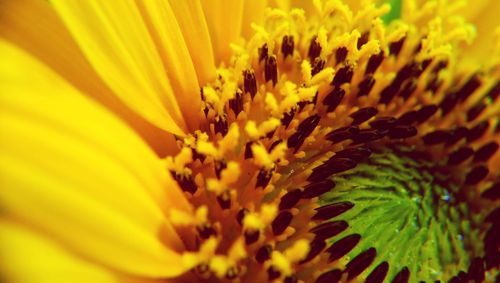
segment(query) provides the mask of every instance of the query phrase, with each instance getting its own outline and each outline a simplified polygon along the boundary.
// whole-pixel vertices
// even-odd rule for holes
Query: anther
[[[488,175],[489,171],[487,167],[483,166],[476,166],[478,167],[474,167],[467,175],[465,180],[465,184],[468,185],[475,185],[485,178]]]
[[[391,139],[400,139],[412,137],[416,135],[417,134],[417,130],[415,127],[409,126],[397,126],[389,130],[388,135]]]
[[[358,50],[361,49],[362,46],[368,42],[370,33],[367,31],[368,32],[364,32],[358,40],[357,42],[357,46]]]
[[[323,105],[324,103],[327,107],[327,112],[333,112],[341,102],[345,95],[345,89],[335,87],[328,95],[327,94],[323,100]]]
[[[248,230],[244,232],[245,243],[246,245],[250,245],[254,243],[259,240],[260,232],[257,230]]]
[[[295,275],[291,275],[286,277],[285,276],[284,283],[297,283],[298,281],[297,277]]]
[[[447,142],[445,144],[449,146],[452,145],[456,143],[468,135],[469,131],[466,127],[462,126],[454,128],[450,132],[450,136]]]
[[[368,276],[365,282],[368,283],[383,283],[384,280],[387,274],[389,268],[389,264],[387,262],[383,262],[377,266]]]
[[[273,54],[267,58],[265,65],[264,73],[266,82],[271,81],[273,82],[273,86],[275,86],[278,80],[278,74],[276,58]]]
[[[219,178],[221,177],[220,175],[222,171],[223,170],[227,168],[227,163],[223,160],[218,160],[214,161],[214,167],[215,173],[218,179]]]
[[[271,226],[274,235],[278,235],[282,234],[289,225],[290,224],[293,217],[292,213],[289,211],[281,211],[276,218],[272,221]]]
[[[238,267],[234,267],[234,266],[228,269],[226,273],[226,279],[231,280],[236,279],[238,277],[239,271]]]
[[[500,94],[500,81],[497,81],[495,85],[490,89],[486,95],[491,101],[495,101]]]
[[[497,182],[487,189],[481,194],[481,197],[492,200],[496,200],[500,199],[500,182]]]
[[[261,264],[270,259],[272,250],[272,246],[268,244],[265,245],[261,247],[257,250],[255,258],[258,263],[262,263]]]
[[[489,122],[487,121],[483,121],[479,123],[471,129],[469,131],[467,135],[467,142],[471,142],[476,140],[480,138],[486,131],[489,127]]]
[[[442,84],[442,82],[437,75],[432,75],[430,79],[429,79],[425,88],[426,91],[431,91],[432,93],[436,93],[439,88]]]
[[[301,198],[305,199],[309,199],[320,196],[321,195],[329,191],[335,187],[335,183],[333,181],[329,180],[324,180],[318,182],[312,183],[304,187],[304,191],[302,193]]]
[[[372,55],[369,59],[365,70],[365,74],[373,74],[378,68],[381,64],[384,59],[385,56],[384,55],[381,51],[380,53]]]
[[[215,119],[214,126],[214,130],[216,134],[219,133],[221,133],[223,137],[224,136],[228,133],[228,123],[227,119],[225,115],[221,116],[217,116]]]
[[[264,61],[266,61],[268,57],[268,47],[266,42],[258,51],[259,51],[259,62]]]
[[[326,162],[322,165],[319,166],[313,169],[311,175],[306,179],[311,182],[316,182],[328,177],[334,174],[340,173],[354,168],[358,164],[354,160],[346,158],[334,158],[336,159],[331,159]]]
[[[286,113],[285,112],[283,118],[281,120],[282,125],[286,128],[284,129],[288,128],[289,125],[291,121],[292,121],[296,111],[297,110],[293,109]]]
[[[417,119],[418,115],[416,110],[411,110],[407,112],[406,112],[399,117],[396,124],[406,126],[411,125],[417,121]]]
[[[272,177],[273,173],[273,171],[271,170],[261,169],[258,174],[257,178],[256,187],[257,188],[261,187],[264,188],[268,185]]]
[[[416,89],[417,87],[417,82],[415,79],[411,79],[402,85],[398,95],[404,99],[407,100]]]
[[[267,271],[268,276],[268,280],[271,281],[272,281],[280,277],[281,276],[281,272],[279,270],[272,266],[270,266]]]
[[[339,259],[348,253],[358,244],[362,237],[358,234],[353,234],[348,236],[347,236],[337,241],[329,247],[326,251],[330,254],[329,258],[329,262]]]
[[[479,102],[468,110],[467,113],[467,122],[470,122],[476,119],[486,108],[486,104],[482,102]]]
[[[208,223],[205,223],[198,225],[196,228],[200,237],[203,239],[207,239],[212,236],[216,235],[216,232],[212,225]]]
[[[309,232],[315,234],[315,239],[325,240],[337,235],[342,232],[348,228],[348,223],[345,221],[332,221],[334,222],[329,222],[323,223],[312,228]]]
[[[241,90],[238,89],[233,99],[229,100],[229,106],[233,111],[235,115],[236,118],[240,112],[243,111],[243,96]]]
[[[306,134],[306,136],[310,135],[316,127],[318,124],[321,118],[322,117],[317,114],[313,114],[315,115],[310,116],[302,121],[297,128],[297,131]]]
[[[294,48],[294,39],[292,35],[285,35],[282,40],[281,51],[283,55],[283,58],[285,58],[288,56],[293,56]]]
[[[485,222],[495,223],[499,223],[500,221],[500,207],[497,207],[497,208],[490,212],[485,219]],[[496,238],[497,241],[499,241],[498,244],[500,244],[500,238]],[[489,242],[487,241],[485,240],[485,242]],[[498,227],[496,228],[500,228],[500,227]],[[488,238],[488,237],[489,236],[485,237]],[[493,226],[492,228],[494,228]],[[499,230],[498,232],[500,232]]]
[[[375,141],[384,137],[385,131],[369,129],[362,129],[364,130],[359,130],[353,137],[352,139],[354,144],[366,143]]]
[[[436,105],[432,104],[430,105],[426,105],[421,108],[418,111],[417,109],[416,118],[418,123],[422,123],[426,121],[431,117],[437,112],[438,108]]]
[[[468,272],[469,279],[477,283],[482,283],[485,279],[485,273],[484,260],[480,258],[474,258],[471,263],[469,267]]]
[[[342,214],[347,211],[353,208],[354,204],[350,202],[346,201],[342,202],[334,203],[316,208],[316,214],[311,218],[314,220],[327,220]]]
[[[217,201],[222,209],[229,209],[231,206],[231,196],[229,191],[227,190],[217,196]]]
[[[407,267],[403,267],[401,271],[398,272],[394,278],[391,283],[406,283],[409,281],[410,273],[409,269]]]
[[[320,45],[317,41],[317,36],[314,36],[311,40],[310,47],[309,45],[308,55],[310,62],[314,62],[314,58],[315,60],[320,54],[322,49]]]
[[[236,219],[239,224],[242,225],[244,217],[249,213],[249,210],[245,208],[243,208],[239,210],[236,216]]]
[[[327,272],[322,273],[316,280],[315,283],[336,283],[340,282],[341,276],[342,278],[342,274],[341,270],[337,269],[334,269]]]
[[[338,47],[336,51],[336,64],[338,64],[345,61],[346,57],[347,57],[348,51],[346,47]]]
[[[304,259],[300,261],[300,264],[303,264],[308,262],[315,258],[319,253],[321,253],[326,246],[326,242],[323,240],[318,239],[314,239],[310,244],[310,249],[307,255]]]
[[[313,67],[311,71],[311,76],[313,76],[318,73],[324,68],[325,64],[325,60],[319,59],[321,58],[316,58],[313,64]]]
[[[447,114],[454,108],[458,101],[458,96],[456,92],[450,92],[452,93],[447,93],[442,101],[439,105],[442,111],[442,116],[444,116]]]
[[[362,96],[366,96],[369,94],[375,83],[375,80],[372,75],[367,75],[359,84],[358,86],[359,90],[357,95],[358,97]]]
[[[359,128],[356,126],[347,126],[349,127],[344,127],[334,130],[326,135],[326,139],[330,141],[335,144],[343,141],[348,139],[352,139],[353,138],[355,134],[359,132]]]
[[[295,206],[300,200],[302,196],[302,190],[300,189],[294,189],[290,191],[289,191],[284,195],[282,196],[280,201],[279,208],[281,210],[289,209]]]
[[[246,70],[243,72],[244,80],[244,89],[245,93],[250,93],[250,94],[252,98],[253,99],[257,92],[257,84],[255,74],[253,70]]]
[[[478,75],[474,73],[471,77],[458,91],[458,96],[459,102],[462,102],[466,100],[472,93],[478,89],[481,84],[481,82]]]
[[[368,148],[364,147],[350,147],[343,150],[336,152],[334,157],[337,158],[348,158],[353,160],[357,162],[360,162],[364,160],[371,155],[372,151]]]
[[[399,40],[394,42],[392,42],[389,44],[389,48],[390,54],[395,56],[396,57],[397,57],[402,48],[404,43],[406,39],[406,37],[404,37]]]
[[[182,190],[189,193],[194,194],[197,190],[197,186],[192,175],[190,174],[191,175],[178,174],[174,172],[171,172],[173,177],[177,182]]]
[[[477,150],[474,156],[474,161],[477,162],[484,162],[491,158],[495,153],[498,150],[499,146],[497,142],[493,141],[484,145]]]
[[[424,144],[429,145],[434,145],[438,144],[443,143],[448,140],[450,134],[446,131],[442,130],[437,130],[423,136],[423,140]]]
[[[432,69],[433,73],[437,74],[438,73],[443,69],[447,67],[448,65],[448,61],[446,61],[442,60],[442,61],[437,62],[434,68]]]
[[[275,141],[269,146],[268,152],[271,152],[275,147],[281,143],[283,142],[281,141],[283,140],[279,139]]]
[[[376,249],[374,248],[369,248],[369,249],[363,252],[357,256],[348,263],[346,267],[346,271],[348,274],[348,280],[350,280],[354,278],[360,274],[372,263],[376,256]]]
[[[352,67],[348,66],[345,66],[337,70],[331,83],[331,85],[336,86],[334,87],[339,87],[343,84],[346,83],[350,83],[353,75],[353,71]]]
[[[380,117],[369,123],[369,124],[372,129],[381,130],[389,129],[395,125],[397,120],[393,117]]]
[[[350,113],[350,117],[353,119],[352,124],[353,125],[358,125],[368,120],[374,116],[378,113],[377,109],[373,107],[365,107],[367,108],[362,108],[355,112],[351,114]]]
[[[448,159],[447,164],[450,165],[457,165],[461,163],[473,155],[474,153],[473,149],[469,147],[462,147],[451,153]]]
[[[398,92],[400,88],[400,86],[396,84],[392,83],[391,83],[383,89],[380,93],[380,98],[378,103],[383,104],[387,104],[395,97]]]
[[[244,158],[247,159],[252,158],[253,156],[253,152],[251,148],[251,147],[253,144],[253,142],[247,142],[245,145]]]

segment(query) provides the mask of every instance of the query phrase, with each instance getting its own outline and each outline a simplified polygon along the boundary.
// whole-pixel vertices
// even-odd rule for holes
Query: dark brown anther
[[[469,131],[467,135],[467,142],[471,142],[476,140],[480,138],[486,132],[489,127],[489,122],[485,120],[479,123],[471,129]]]
[[[323,164],[313,169],[311,175],[306,179],[310,182],[317,182],[322,180],[325,178],[329,177],[334,174],[340,173],[354,168],[358,164],[354,160],[346,158],[337,158],[329,160]]]
[[[353,136],[352,140],[354,145],[357,144],[366,143],[375,141],[384,137],[386,131],[380,130],[366,129],[362,129],[364,130],[360,130]]]
[[[350,113],[350,117],[353,119],[352,124],[353,125],[358,125],[370,119],[378,113],[377,109],[373,107],[364,107],[366,108],[362,108],[351,114]]]
[[[290,224],[293,217],[292,213],[289,211],[281,211],[276,218],[272,221],[271,226],[273,233],[276,236],[282,234],[285,230]]]
[[[389,268],[389,264],[387,262],[383,262],[377,266],[369,275],[366,280],[365,283],[383,283],[384,280],[387,274]]]
[[[379,130],[384,130],[389,129],[395,125],[397,120],[393,117],[380,117],[369,123],[369,124],[372,129]]]
[[[300,261],[300,264],[303,264],[308,262],[315,258],[319,253],[321,253],[326,246],[326,242],[322,240],[314,239],[310,244],[310,248],[308,253],[304,259]]]
[[[397,126],[390,129],[387,135],[392,139],[398,139],[409,138],[414,136],[417,134],[417,130],[415,127],[409,126]]]
[[[497,182],[487,189],[481,194],[481,197],[492,200],[496,200],[500,199],[500,182]]]
[[[408,283],[410,275],[410,272],[408,268],[406,267],[404,267],[401,271],[397,273],[393,280],[392,279],[391,283]]]
[[[353,75],[353,71],[352,67],[348,66],[345,66],[337,70],[331,83],[332,86],[339,87],[345,83],[350,83]]]
[[[204,223],[197,226],[196,228],[201,239],[208,239],[209,237],[214,236],[217,234],[215,230],[212,225],[208,223]]]
[[[482,283],[485,279],[485,267],[484,260],[481,258],[474,258],[471,263],[468,270],[468,275],[469,279],[476,283]]]
[[[314,62],[314,61],[320,54],[322,49],[320,45],[317,41],[317,36],[314,36],[311,40],[310,47],[309,45],[308,55],[310,62]]]
[[[241,90],[238,89],[233,99],[229,100],[229,106],[233,111],[235,115],[236,118],[240,112],[243,111],[243,95],[241,91]]]
[[[316,214],[311,218],[314,220],[328,220],[332,218],[342,214],[347,211],[353,208],[354,204],[350,202],[346,201],[342,202],[334,203],[316,208]]]
[[[336,283],[340,282],[341,276],[342,278],[342,274],[341,270],[337,269],[334,269],[323,273],[316,279],[315,283]]]
[[[460,271],[457,276],[463,281],[467,282],[468,278],[468,274],[466,272],[462,271]]]
[[[231,280],[233,280],[237,278],[239,273],[239,269],[236,267],[231,267],[227,270],[226,275],[226,279]]]
[[[272,177],[273,173],[273,171],[271,170],[261,169],[259,172],[257,177],[256,188],[258,188],[260,187],[264,189],[269,183]]]
[[[286,277],[285,276],[284,283],[297,283],[298,281],[297,277],[295,275],[291,275]]]
[[[283,140],[279,139],[275,141],[269,146],[268,152],[271,152],[275,147],[281,143],[283,142],[281,141]]]
[[[323,100],[323,104],[327,106],[327,112],[333,112],[341,102],[345,95],[345,90],[341,88],[334,88]]]
[[[285,130],[289,125],[291,121],[292,121],[296,111],[297,110],[293,109],[288,112],[284,113],[284,115],[282,119],[281,120],[282,125],[285,127]]]
[[[358,86],[359,90],[357,96],[359,97],[363,96],[367,96],[369,94],[375,83],[375,80],[372,75],[367,75],[359,84]]]
[[[490,212],[485,219],[485,222],[494,223],[500,223],[500,207],[497,207],[497,208]],[[500,238],[496,238],[496,242],[497,240],[499,245],[500,243]],[[488,242],[486,239],[485,242]],[[500,228],[500,227],[496,227],[499,228]],[[492,228],[494,228],[493,226]],[[498,230],[497,232],[499,232]]]
[[[378,68],[381,64],[384,59],[385,56],[384,55],[381,51],[380,53],[372,55],[371,56],[368,61],[365,71],[365,74],[373,74]]]
[[[288,148],[293,148],[295,153],[298,151],[307,137],[304,133],[297,131],[297,132],[293,134],[288,138],[287,143]]]
[[[397,72],[396,76],[393,81],[393,84],[396,84],[397,86],[401,86],[403,82],[410,78],[411,77],[417,77],[420,75],[421,71],[421,67],[417,62],[413,61],[411,61],[405,65]]]
[[[279,270],[272,266],[270,266],[267,271],[268,277],[268,281],[270,281],[270,282],[280,277],[281,276],[281,272]]]
[[[462,126],[454,128],[450,132],[450,137],[446,144],[447,145],[449,146],[454,144],[461,140],[463,138],[467,136],[469,131],[466,127]]]
[[[245,145],[244,157],[245,159],[249,159],[253,157],[253,153],[251,147],[253,143],[254,142],[247,142]]]
[[[228,132],[228,123],[227,118],[224,114],[224,116],[217,116],[215,119],[214,126],[214,130],[216,134],[219,133],[223,136],[225,136]]]
[[[392,83],[391,83],[383,89],[380,93],[380,98],[378,103],[381,104],[388,104],[396,95],[399,92],[400,86],[396,84]]]
[[[499,146],[497,142],[493,141],[484,145],[477,150],[474,156],[474,161],[477,162],[484,162],[489,160],[495,153],[498,150]]]
[[[348,223],[345,221],[332,221],[334,222],[329,222],[323,223],[311,229],[309,232],[315,234],[315,239],[324,240],[325,240],[337,235],[342,232],[348,228]]]
[[[461,278],[457,276],[453,276],[448,282],[449,283],[466,283],[464,282],[463,282]]]
[[[315,182],[305,186],[301,196],[301,198],[306,199],[310,199],[316,197],[317,197],[329,191],[335,187],[335,183],[333,181],[329,180],[322,180],[324,181]]]
[[[468,185],[475,185],[481,181],[488,175],[489,171],[487,167],[483,166],[476,166],[478,167],[474,167],[467,175],[465,180],[465,184]]]
[[[372,263],[376,256],[376,249],[374,248],[369,248],[369,249],[363,252],[357,256],[353,259],[347,264],[345,272],[349,273],[348,274],[348,280],[350,280],[354,278],[360,274]]]
[[[393,56],[397,57],[402,48],[404,43],[406,39],[406,37],[402,37],[400,40],[393,42],[390,43],[389,46],[390,55],[395,55]]]
[[[356,133],[357,134],[359,132],[359,128],[356,126],[347,126],[349,127],[344,127],[334,130],[326,135],[326,139],[330,141],[335,144],[343,141],[348,139],[352,139]]]
[[[244,92],[246,93],[250,93],[252,99],[253,99],[257,92],[257,84],[255,74],[253,70],[245,70],[244,72],[243,70],[244,82]]]
[[[204,154],[200,153],[195,149],[193,147],[192,151],[193,157],[193,161],[200,160],[201,163],[203,163],[206,158],[206,156]]]
[[[482,102],[479,102],[468,110],[467,113],[467,122],[470,122],[476,119],[486,108],[486,104]]]
[[[457,91],[459,103],[464,101],[473,93],[480,87],[481,83],[479,76],[475,74],[470,77],[470,79]]]
[[[411,79],[402,85],[398,95],[404,99],[405,100],[409,98],[417,88],[417,80],[413,79]]]
[[[230,191],[224,191],[224,192],[217,196],[217,201],[219,205],[222,209],[229,209],[231,206],[231,198]]]
[[[462,147],[451,153],[448,159],[447,164],[451,166],[453,165],[457,165],[461,163],[473,155],[474,153],[473,149],[469,147]]]
[[[260,47],[258,51],[259,53],[259,62],[266,61],[268,57],[268,47],[266,42],[261,48]]]
[[[487,97],[491,99],[491,101],[495,101],[500,94],[500,81],[497,81],[495,85],[490,89],[486,95]]]
[[[442,84],[442,82],[437,75],[432,75],[430,79],[429,79],[425,88],[426,91],[431,91],[433,94],[437,92],[439,88]]]
[[[193,194],[197,191],[197,186],[192,175],[184,175],[178,174],[174,172],[171,172],[172,175],[177,182],[181,189],[186,192]]]
[[[281,50],[284,59],[289,56],[293,57],[294,47],[294,37],[291,35],[285,35],[282,40]]]
[[[446,61],[442,60],[437,62],[432,70],[433,73],[438,74],[440,71],[448,66],[448,61]]]
[[[223,160],[216,160],[215,162],[214,160],[214,165],[215,173],[218,179],[219,178],[220,178],[221,171],[227,168],[227,163]]]
[[[321,58],[316,58],[313,64],[313,66],[311,72],[311,76],[313,76],[318,73],[324,68],[325,64],[325,60],[319,59]]]
[[[451,93],[447,93],[441,102],[439,106],[441,108],[442,112],[442,116],[444,116],[446,115],[454,108],[458,101],[458,96],[456,92],[449,92]]]
[[[361,147],[350,147],[335,153],[334,158],[348,158],[353,160],[357,162],[360,162],[364,160],[370,156],[372,152],[369,148],[363,147],[359,146]]]
[[[368,42],[370,33],[367,31],[368,32],[364,32],[358,40],[357,43],[357,48],[358,50],[361,49],[362,46]]]
[[[309,136],[314,130],[319,123],[321,118],[322,117],[317,114],[314,114],[305,119],[299,124],[297,128],[297,132],[300,132],[307,136]]]
[[[236,218],[237,222],[241,225],[243,224],[243,220],[245,216],[249,213],[249,210],[245,208],[243,208],[239,210],[236,216]]]
[[[264,73],[266,82],[272,81],[273,82],[273,86],[275,86],[278,80],[278,74],[276,58],[273,54],[267,58],[265,65]]]
[[[245,243],[246,245],[250,245],[258,241],[260,234],[261,233],[257,230],[249,230],[244,232]]]
[[[429,67],[433,60],[431,59],[426,59],[421,62],[421,67],[422,71],[424,71]]]
[[[272,251],[272,246],[268,244],[265,245],[261,247],[257,250],[255,258],[257,262],[261,264],[270,259]]]
[[[289,209],[295,206],[300,200],[302,196],[302,190],[300,189],[294,189],[289,191],[284,195],[282,196],[280,200],[279,209],[282,210]]]
[[[348,253],[358,244],[362,237],[358,234],[353,234],[348,236],[347,236],[337,241],[329,247],[326,251],[330,254],[328,262],[329,261],[330,262],[341,258]]]
[[[426,105],[420,108],[416,113],[416,119],[418,123],[422,123],[426,121],[431,117],[437,112],[438,108],[436,105],[432,104],[430,105]]]
[[[437,130],[423,136],[422,139],[425,145],[434,145],[446,142],[448,139],[450,134],[449,133],[449,132],[442,130]]]
[[[411,110],[407,112],[406,112],[399,117],[396,123],[397,125],[404,126],[412,125],[413,124],[417,121],[418,115],[416,110]]]
[[[348,51],[346,47],[338,47],[336,51],[336,64],[338,64],[345,61],[346,57],[347,57]]]

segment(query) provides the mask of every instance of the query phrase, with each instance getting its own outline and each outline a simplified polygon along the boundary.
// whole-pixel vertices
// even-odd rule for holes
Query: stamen
[[[339,259],[348,253],[358,244],[362,237],[358,234],[354,234],[345,237],[337,241],[328,248],[327,248],[326,252],[330,254],[329,258],[329,262]]]

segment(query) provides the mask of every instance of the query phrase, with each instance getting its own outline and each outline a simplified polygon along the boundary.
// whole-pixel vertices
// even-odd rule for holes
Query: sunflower
[[[497,282],[500,257],[500,99],[500,35],[497,1],[430,1],[408,0],[401,2],[321,0],[313,1],[181,1],[173,0],[123,1],[1,0],[0,5],[0,153],[0,282],[286,282]]]

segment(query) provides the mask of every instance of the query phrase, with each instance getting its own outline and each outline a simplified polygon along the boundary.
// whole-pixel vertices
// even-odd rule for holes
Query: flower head
[[[500,106],[499,101],[500,34],[483,22],[499,23],[494,16],[495,4],[479,3],[470,10],[460,1],[393,1],[392,5],[366,0],[362,4],[336,0],[315,1],[298,7],[291,1],[103,1],[2,1],[0,53],[5,54],[0,73],[2,87],[0,125],[5,134],[0,140],[0,214],[1,269],[7,281],[39,281],[83,277],[93,281],[168,280],[172,282],[373,282],[493,281],[499,265]],[[489,37],[491,51],[474,52],[479,41],[482,45]],[[485,18],[476,25],[467,23],[481,12]]]

